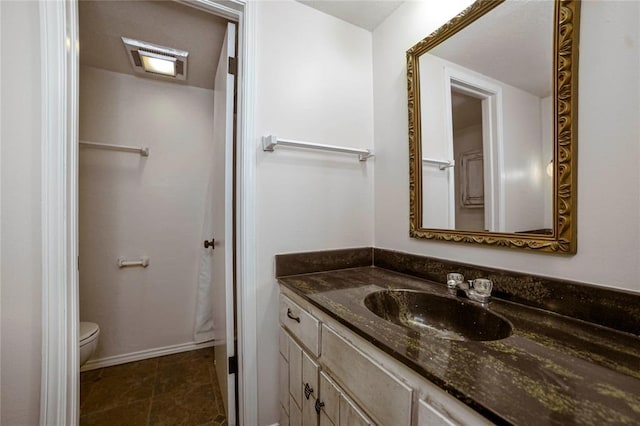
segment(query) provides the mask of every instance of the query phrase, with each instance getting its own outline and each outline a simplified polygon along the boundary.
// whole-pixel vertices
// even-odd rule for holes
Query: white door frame
[[[78,425],[79,407],[78,272],[77,267],[78,245],[78,85],[79,78],[77,1],[40,1],[42,77],[42,269],[43,292],[42,299],[42,364],[40,425]],[[255,150],[257,145],[253,143],[254,51],[254,5],[243,0],[233,0],[224,4],[211,0],[182,0],[181,2],[238,22],[238,112],[236,177],[238,194],[236,208],[237,234],[237,292],[239,425],[257,424],[257,357],[255,249]]]

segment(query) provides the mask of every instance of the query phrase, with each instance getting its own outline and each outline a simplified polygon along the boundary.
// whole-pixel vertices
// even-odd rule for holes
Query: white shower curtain
[[[213,303],[212,281],[213,263],[213,254],[214,250],[211,248],[204,248],[203,241],[213,239],[213,187],[212,176],[209,176],[205,201],[205,211],[200,244],[200,255],[197,288],[197,293],[196,310],[194,332],[194,342],[201,342],[208,341],[214,339]]]

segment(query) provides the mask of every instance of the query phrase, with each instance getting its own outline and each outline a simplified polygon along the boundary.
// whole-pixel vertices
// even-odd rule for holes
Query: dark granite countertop
[[[514,326],[511,336],[497,341],[467,341],[445,340],[427,332],[416,332],[384,320],[369,311],[364,304],[365,295],[384,289],[416,289],[451,298],[444,284],[433,282],[372,266],[279,277],[279,283],[294,292],[382,350],[406,365],[494,422],[528,425],[561,424],[599,425],[604,424],[640,424],[640,338],[632,335],[531,307],[496,299],[487,308],[505,318]]]

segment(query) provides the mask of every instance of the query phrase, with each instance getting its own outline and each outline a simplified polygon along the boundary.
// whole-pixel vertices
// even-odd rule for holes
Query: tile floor
[[[213,347],[160,357],[81,373],[81,396],[80,425],[136,426],[140,425],[227,426],[226,418],[214,364]]]

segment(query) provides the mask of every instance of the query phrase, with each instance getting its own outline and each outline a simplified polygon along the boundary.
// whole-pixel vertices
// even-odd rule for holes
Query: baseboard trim
[[[97,359],[90,359],[80,370],[81,372],[93,370],[146,359],[204,348],[220,345],[225,342],[211,340],[211,341],[198,343],[194,342],[168,346],[140,351]]]

